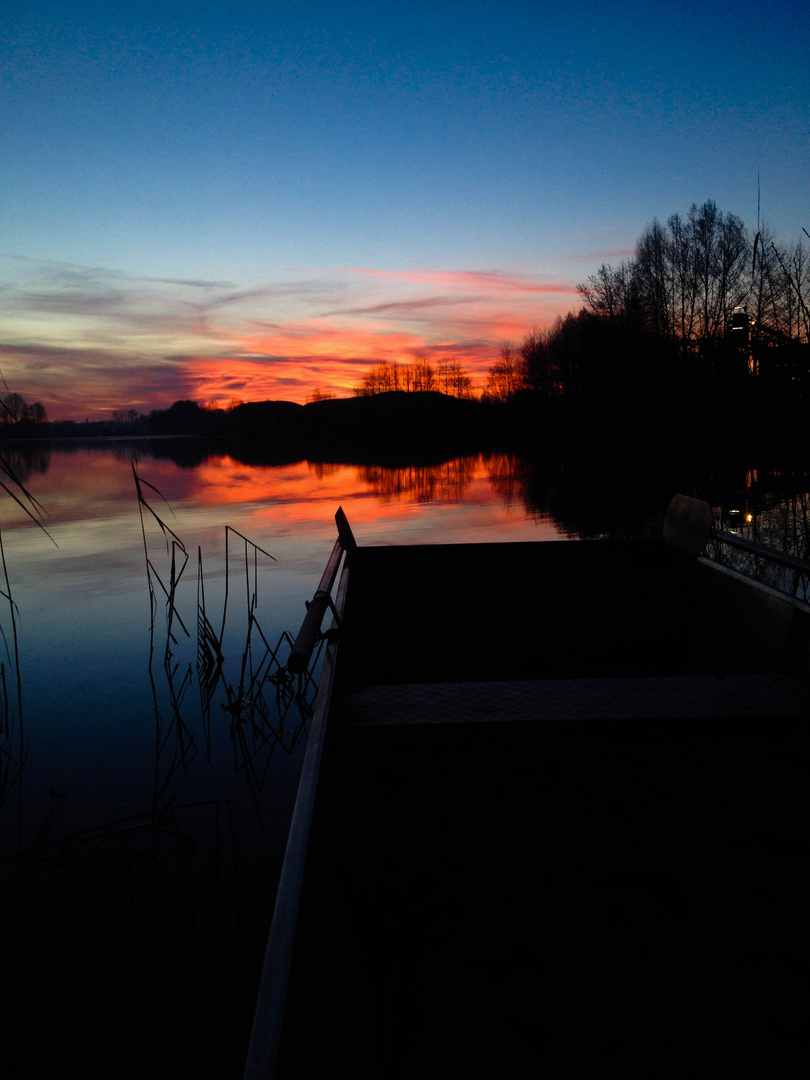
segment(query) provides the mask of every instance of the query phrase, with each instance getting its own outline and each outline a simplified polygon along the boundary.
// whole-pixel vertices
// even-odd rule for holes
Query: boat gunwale
[[[326,647],[321,676],[313,707],[313,715],[295,801],[262,970],[243,1080],[267,1080],[275,1076],[281,1037],[287,986],[291,964],[294,939],[308,846],[332,698],[337,676],[338,640],[330,637]],[[334,626],[339,624],[344,612],[350,572],[349,560],[344,556],[335,602]]]

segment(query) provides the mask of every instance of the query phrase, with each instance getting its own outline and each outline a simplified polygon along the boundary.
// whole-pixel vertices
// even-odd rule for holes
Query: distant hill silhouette
[[[671,384],[666,392],[573,402],[530,393],[520,394],[506,404],[455,398],[433,391],[417,392],[391,391],[371,396],[321,400],[302,405],[284,400],[240,404],[228,412],[204,409],[193,402],[176,402],[169,410],[150,415],[150,434],[234,437],[247,441],[251,458],[266,461],[302,458],[395,464],[424,461],[504,449],[533,455],[555,447],[606,449],[619,447],[660,456],[691,454],[704,457],[730,448],[756,450],[777,449],[806,456],[805,424],[799,420],[806,404],[792,384],[774,388],[759,379],[726,380],[706,378],[698,386]]]
[[[356,460],[385,457],[413,459],[417,456],[471,452],[481,450],[495,438],[494,411],[479,402],[451,397],[438,392],[419,392],[393,391],[372,396],[321,400],[303,406],[281,401],[242,404],[226,414],[216,428],[216,434],[245,437],[265,448],[284,453],[298,452],[310,456],[316,454],[322,459],[350,456]]]
[[[507,451],[531,457],[563,449],[603,454],[617,450],[681,458],[686,454],[705,459],[731,452],[786,454],[797,460],[807,460],[806,417],[807,395],[800,381],[757,378],[725,379],[707,375],[699,379],[664,380],[653,387],[641,384],[631,393],[593,395],[577,401],[523,390],[505,403],[455,398],[435,391],[414,392],[390,391],[371,396],[320,400],[303,405],[288,401],[266,401],[241,404],[228,411],[207,408],[186,399],[135,421],[67,421],[26,424],[0,423],[0,441],[159,436],[239,439],[241,459],[269,463],[302,459],[398,465],[425,463],[482,452]]]

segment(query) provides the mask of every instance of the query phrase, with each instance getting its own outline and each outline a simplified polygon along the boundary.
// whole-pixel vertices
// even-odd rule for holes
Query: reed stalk
[[[285,630],[273,647],[258,617],[260,556],[276,561],[276,557],[231,526],[225,526],[225,588],[218,633],[207,607],[202,552],[198,546],[196,619],[197,627],[196,664],[207,759],[211,759],[211,706],[220,687],[224,697],[222,708],[228,713],[236,770],[243,773],[253,797],[257,799],[267,778],[270,759],[277,746],[291,754],[306,733],[316,687],[312,673],[318,661],[321,645],[314,654],[310,670],[298,676],[290,673],[283,658],[293,646],[292,638]],[[155,805],[164,800],[176,773],[193,759],[196,749],[193,732],[183,719],[182,704],[191,679],[191,667],[177,684],[179,669],[174,653],[180,632],[190,636],[179,610],[178,587],[189,560],[183,541],[152,506],[148,492],[163,500],[160,490],[140,476],[133,461],[132,466],[137,495],[150,599],[150,636],[149,671],[152,675],[155,646],[155,623],[159,594],[165,598],[167,625],[163,664],[172,713],[168,727],[162,721],[156,686],[152,682],[156,721]],[[225,635],[233,599],[234,541],[241,547],[240,571],[244,585],[246,628],[235,682],[225,677]],[[146,522],[156,523],[165,541],[170,563],[165,581],[150,554]],[[172,743],[174,751],[162,775],[158,765]]]

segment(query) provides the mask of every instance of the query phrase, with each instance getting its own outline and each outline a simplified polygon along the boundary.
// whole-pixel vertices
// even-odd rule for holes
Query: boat
[[[246,1080],[318,1076],[326,1064],[357,1078],[457,1076],[706,1076],[739,1067],[750,1073],[787,1074],[805,1041],[806,901],[807,720],[810,683],[810,605],[706,558],[707,544],[721,541],[706,503],[677,494],[668,508],[662,536],[654,539],[362,547],[339,509],[338,537],[290,658],[290,670],[304,671],[328,611],[332,620],[266,955],[245,1073]],[[783,555],[796,575],[810,566]]]

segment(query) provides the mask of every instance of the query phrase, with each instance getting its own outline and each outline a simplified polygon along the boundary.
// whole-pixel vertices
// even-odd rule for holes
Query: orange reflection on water
[[[263,482],[257,478],[252,519],[256,525],[275,531],[300,529],[306,526],[328,533],[334,530],[333,517],[338,505],[343,507],[359,542],[466,542],[515,539],[556,539],[563,535],[550,519],[540,519],[527,511],[518,494],[519,476],[512,485],[504,479],[514,468],[514,460],[506,455],[480,455],[454,459],[435,465],[388,466],[303,463],[274,470],[273,487],[259,490]]]
[[[137,505],[136,493],[132,470],[132,451],[116,451],[116,444],[110,442],[101,449],[89,449],[78,444],[62,444],[55,452],[47,445],[4,448],[4,456],[24,489],[30,493],[42,510],[42,523],[49,528],[68,521],[108,518],[128,506],[135,512]],[[28,527],[31,522],[18,502],[6,497],[0,499],[0,528]],[[164,482],[169,488],[168,477],[177,473],[177,466],[170,462],[161,462],[162,469],[155,468],[156,483]],[[9,482],[9,486],[26,507],[31,505],[18,487]]]
[[[141,530],[131,457],[136,452],[143,495],[157,515],[193,549],[207,530],[231,526],[260,544],[285,542],[293,551],[311,543],[327,544],[335,532],[334,513],[342,505],[360,543],[435,543],[522,539],[552,539],[562,535],[550,519],[525,509],[526,479],[517,460],[508,455],[481,455],[452,459],[438,464],[391,467],[368,464],[298,462],[284,465],[245,464],[227,452],[208,456],[200,463],[179,464],[157,447],[107,444],[88,449],[62,447],[47,454],[21,457],[16,468],[47,512],[45,522],[64,554],[133,547]],[[8,540],[17,533],[19,545],[44,557],[50,543],[10,498],[0,500],[0,526]],[[149,529],[158,528],[151,517],[147,516]]]
[[[338,505],[342,499],[360,500],[369,505],[363,520],[372,520],[379,515],[382,507],[393,502],[456,502],[476,500],[476,487],[485,482],[488,488],[494,465],[503,459],[480,456],[458,458],[434,465],[410,465],[394,467],[366,464],[362,465],[308,462],[282,466],[245,466],[226,456],[210,459],[196,468],[194,498],[198,501],[215,504],[262,503],[274,508],[286,505],[296,505],[299,515],[308,508],[314,517],[322,517],[324,505]]]

